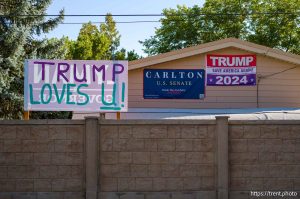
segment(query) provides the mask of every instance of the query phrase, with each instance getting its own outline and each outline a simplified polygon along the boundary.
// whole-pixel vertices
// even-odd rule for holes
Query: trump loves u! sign
[[[211,86],[249,86],[256,85],[256,55],[206,55],[206,68],[207,80],[206,85]]]
[[[89,60],[26,60],[25,65],[24,105],[24,110],[47,111],[76,111],[99,112],[110,112],[127,111],[128,81],[128,61],[103,61],[99,60],[95,61]]]

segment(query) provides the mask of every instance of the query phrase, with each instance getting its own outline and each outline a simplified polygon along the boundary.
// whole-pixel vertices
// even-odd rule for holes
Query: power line
[[[115,23],[119,24],[123,24],[138,23],[157,23],[161,21],[117,21]],[[58,24],[68,25],[72,25],[83,24],[87,23],[98,24],[103,24],[107,22],[63,22]]]
[[[178,16],[204,16],[208,15],[223,16],[235,16],[244,15],[300,15],[300,12],[253,12],[249,13],[199,13],[195,15],[185,14],[113,14],[110,16],[115,17],[149,17]],[[57,17],[62,15],[55,14],[37,15],[5,15],[1,14],[0,17]],[[106,14],[67,14],[62,16],[66,17],[104,17],[108,15]]]

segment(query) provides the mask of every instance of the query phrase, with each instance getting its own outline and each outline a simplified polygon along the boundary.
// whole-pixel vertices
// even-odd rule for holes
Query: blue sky
[[[105,14],[109,12],[113,14],[160,14],[164,8],[176,8],[176,5],[185,5],[190,7],[194,5],[202,6],[205,0],[147,0],[145,1],[137,0],[69,0],[54,0],[47,12],[49,14],[58,14],[59,10],[65,9],[65,14]],[[144,55],[142,49],[142,45],[137,41],[146,39],[155,34],[155,27],[159,27],[161,23],[136,23],[132,24],[117,24],[117,28],[121,35],[121,42],[120,47],[123,47],[128,50],[132,50],[133,49],[140,54]],[[67,36],[72,39],[76,39],[78,35],[81,25],[73,25],[62,24],[44,37],[58,37]],[[104,17],[65,17],[65,22],[86,22],[90,21],[97,22],[104,21]],[[159,20],[160,17],[114,17],[115,21],[155,20]]]

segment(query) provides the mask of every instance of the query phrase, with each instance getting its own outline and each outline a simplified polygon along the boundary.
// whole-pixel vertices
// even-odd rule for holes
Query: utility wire
[[[161,21],[116,21],[115,23],[123,24],[134,23],[157,23]],[[107,22],[61,22],[63,23],[58,23],[60,24],[71,25],[82,24],[86,23],[99,24],[103,24]]]
[[[195,15],[185,14],[137,14],[113,14],[110,16],[115,17],[154,17],[173,16],[201,16],[210,15],[223,16],[227,16],[238,15],[236,16],[243,15],[300,15],[300,12],[252,12],[250,13],[200,13]],[[57,17],[62,15],[55,14],[37,15],[5,15],[1,14],[0,17]],[[106,14],[67,14],[62,16],[66,17],[104,17],[108,15]]]

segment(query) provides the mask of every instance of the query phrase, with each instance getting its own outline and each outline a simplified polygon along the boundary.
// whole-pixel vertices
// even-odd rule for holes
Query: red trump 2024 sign
[[[256,85],[256,55],[206,55],[206,73],[207,75],[206,82],[208,86],[249,86]]]

